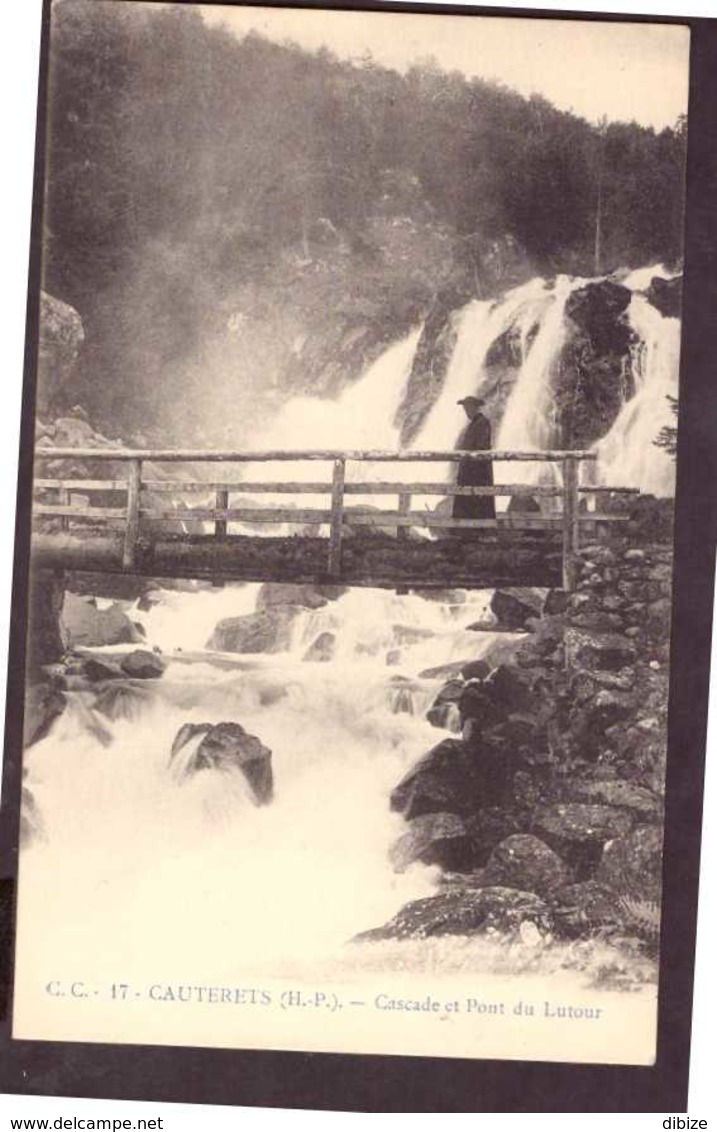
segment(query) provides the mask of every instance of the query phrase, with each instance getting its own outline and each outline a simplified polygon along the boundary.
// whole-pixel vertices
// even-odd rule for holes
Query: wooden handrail
[[[420,462],[456,462],[466,459],[485,461],[561,462],[570,457],[576,460],[593,462],[597,460],[597,452],[578,450],[531,451],[499,450],[468,451],[464,450],[434,451],[386,450],[268,450],[260,451],[238,450],[154,450],[58,448],[35,448],[35,456],[45,459],[93,459],[127,461],[136,460],[162,462],[216,462],[323,461]]]

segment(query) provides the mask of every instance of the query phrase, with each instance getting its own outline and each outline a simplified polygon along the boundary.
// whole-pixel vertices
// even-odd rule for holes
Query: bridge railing
[[[580,484],[580,465],[594,463],[597,455],[586,451],[382,451],[286,450],[240,451],[37,448],[35,454],[38,461],[109,462],[127,465],[126,478],[92,478],[79,474],[49,478],[36,474],[33,488],[43,496],[34,500],[33,517],[60,519],[66,531],[73,521],[123,528],[122,566],[129,572],[135,567],[143,523],[213,522],[215,540],[226,541],[229,523],[328,525],[328,576],[336,579],[340,575],[342,538],[347,529],[360,526],[395,529],[397,538],[405,538],[412,526],[435,530],[500,528],[562,531],[563,561],[563,585],[571,590],[582,524],[625,520],[625,514],[580,509],[580,496],[600,497],[604,492],[636,494],[634,489]],[[561,484],[503,483],[481,486],[462,486],[438,481],[346,480],[347,464],[445,464],[467,461],[552,463],[562,468]],[[253,480],[162,478],[151,465],[172,464],[198,465],[215,464],[298,463],[308,461],[331,465],[331,476],[306,483],[294,480],[257,481]],[[426,510],[412,510],[412,500],[420,496],[450,498],[460,496],[552,498],[562,504],[550,513],[504,513],[493,519],[463,519]],[[231,494],[326,495],[330,504],[324,508],[231,505]],[[148,503],[147,494],[214,494],[214,506],[158,508]],[[347,496],[396,496],[396,510],[347,506]],[[107,506],[90,502],[93,494],[123,492],[124,506]],[[54,501],[47,502],[48,491],[54,494]]]

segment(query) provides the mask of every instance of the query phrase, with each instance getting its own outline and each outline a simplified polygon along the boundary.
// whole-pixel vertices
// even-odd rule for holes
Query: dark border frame
[[[514,7],[492,8],[366,0],[293,0],[266,0],[263,6],[435,13],[469,18],[473,15],[687,25],[691,30],[691,46],[684,301],[668,755],[665,878],[657,1058],[654,1068],[529,1062],[18,1041],[11,1039],[11,995],[0,995],[0,1091],[24,1094],[367,1112],[685,1112],[687,1097],[709,674],[717,505],[717,383],[714,379],[711,337],[717,313],[717,51],[717,19],[537,10]],[[30,524],[45,150],[50,0],[43,5],[33,209],[13,581],[2,811],[0,815],[0,874],[4,907],[12,898],[17,867]],[[12,970],[12,930],[0,958],[0,979]]]

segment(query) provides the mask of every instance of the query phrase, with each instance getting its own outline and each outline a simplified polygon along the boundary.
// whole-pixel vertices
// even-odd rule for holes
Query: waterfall
[[[663,427],[676,425],[668,397],[677,398],[681,327],[679,319],[662,316],[637,289],[646,281],[642,272],[628,279],[635,287],[628,311],[628,318],[636,339],[632,352],[632,365],[636,388],[634,396],[626,402],[610,430],[596,446],[598,457],[597,480],[610,485],[635,487],[658,496],[674,495],[675,475],[675,462],[667,452],[655,446],[654,442]]]

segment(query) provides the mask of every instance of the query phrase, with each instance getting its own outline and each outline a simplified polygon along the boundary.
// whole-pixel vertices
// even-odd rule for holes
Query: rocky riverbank
[[[654,956],[659,935],[670,615],[671,548],[664,542],[645,542],[639,547],[624,543],[591,546],[582,551],[577,591],[569,596],[556,592],[543,593],[540,610],[536,610],[536,592],[495,595],[492,609],[504,610],[513,625],[520,616],[527,631],[511,658],[486,673],[453,674],[428,715],[445,727],[448,716],[436,708],[450,703],[458,734],[436,743],[392,790],[391,807],[403,815],[408,826],[393,848],[393,866],[401,872],[417,861],[441,867],[441,892],[406,906],[395,918],[361,937],[375,940],[495,931],[514,935],[531,927],[544,938],[602,938]]]

